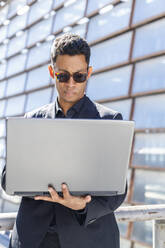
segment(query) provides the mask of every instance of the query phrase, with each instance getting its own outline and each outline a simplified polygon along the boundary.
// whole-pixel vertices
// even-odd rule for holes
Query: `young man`
[[[10,244],[10,248],[101,248],[119,248],[119,230],[114,215],[114,210],[118,208],[125,199],[126,193],[122,195],[105,197],[87,196],[83,197],[70,195],[67,185],[63,184],[62,187],[63,196],[59,196],[53,188],[49,187],[50,196],[37,196],[33,199],[25,197],[22,198]],[[55,103],[52,103],[26,114],[26,118],[71,118],[104,119],[122,119],[122,115],[99,104],[92,102],[85,94],[88,78],[91,76],[92,68],[89,64],[90,54],[90,49],[86,41],[77,35],[71,34],[65,34],[55,40],[52,46],[51,55],[51,64],[49,67],[50,75],[55,81],[58,96]],[[4,168],[2,184],[5,185],[5,170]]]

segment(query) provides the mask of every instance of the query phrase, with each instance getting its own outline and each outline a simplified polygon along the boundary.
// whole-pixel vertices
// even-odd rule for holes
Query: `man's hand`
[[[38,200],[42,200],[46,201],[59,203],[71,209],[76,210],[80,210],[85,208],[87,203],[89,203],[91,200],[91,196],[89,195],[84,197],[82,196],[72,196],[70,193],[66,184],[62,184],[62,189],[63,197],[60,197],[56,191],[52,187],[48,187],[48,190],[51,196],[52,197],[44,196],[37,196],[33,199]]]

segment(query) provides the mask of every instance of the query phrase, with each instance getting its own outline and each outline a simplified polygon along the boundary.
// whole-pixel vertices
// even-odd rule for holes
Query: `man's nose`
[[[75,86],[76,82],[74,80],[72,76],[70,76],[70,78],[67,83],[68,83],[68,84],[70,87]]]

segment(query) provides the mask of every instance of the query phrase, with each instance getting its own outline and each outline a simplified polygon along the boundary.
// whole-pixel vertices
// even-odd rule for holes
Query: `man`
[[[66,184],[61,184],[63,195],[59,196],[53,187],[48,188],[50,196],[37,196],[33,199],[25,197],[22,198],[10,244],[10,248],[101,248],[119,248],[119,232],[114,215],[114,210],[118,208],[125,199],[126,193],[122,195],[116,196],[97,197],[88,195],[83,197],[71,195]],[[50,75],[56,82],[56,87],[58,94],[56,102],[52,103],[26,114],[26,118],[76,118],[99,119],[122,119],[122,115],[99,104],[92,102],[85,94],[87,82],[92,72],[92,68],[89,64],[90,54],[90,49],[86,41],[77,35],[71,34],[65,34],[55,40],[52,46],[51,53],[51,64],[49,67]],[[4,188],[5,180],[5,168],[4,170],[2,183]],[[36,174],[36,181],[38,176]]]

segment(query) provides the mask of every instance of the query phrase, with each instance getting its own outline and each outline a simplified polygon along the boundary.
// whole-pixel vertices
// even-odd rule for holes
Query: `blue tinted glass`
[[[135,121],[136,128],[157,128],[165,127],[165,113],[164,115],[165,109],[165,95],[163,94],[159,94],[157,95],[150,96],[144,97],[140,97],[135,100],[135,107],[134,114],[133,118]]]
[[[152,221],[146,221],[142,222],[140,221],[138,222],[134,222],[133,225],[133,231],[131,239],[139,241],[150,244],[151,246],[152,242]]]
[[[119,96],[123,96],[128,94],[130,79],[131,72],[132,66],[128,66],[110,71],[105,72],[94,75],[89,79],[87,90],[87,93],[91,99],[96,100],[98,100],[106,98],[110,98]]]
[[[165,88],[165,78],[164,74],[165,70],[165,57],[163,56],[158,58],[149,60],[142,62],[136,64],[135,68],[135,72],[133,86],[133,93],[137,93],[137,92],[154,90],[161,89]]]
[[[87,13],[87,15],[98,9],[99,9],[108,4],[114,1],[112,0],[100,0],[102,1],[98,0],[88,0]]]
[[[26,74],[27,73],[24,73],[18,76],[14,77],[13,77],[9,79],[8,80],[6,92],[6,96],[7,96],[20,93],[23,92],[25,86]]]

